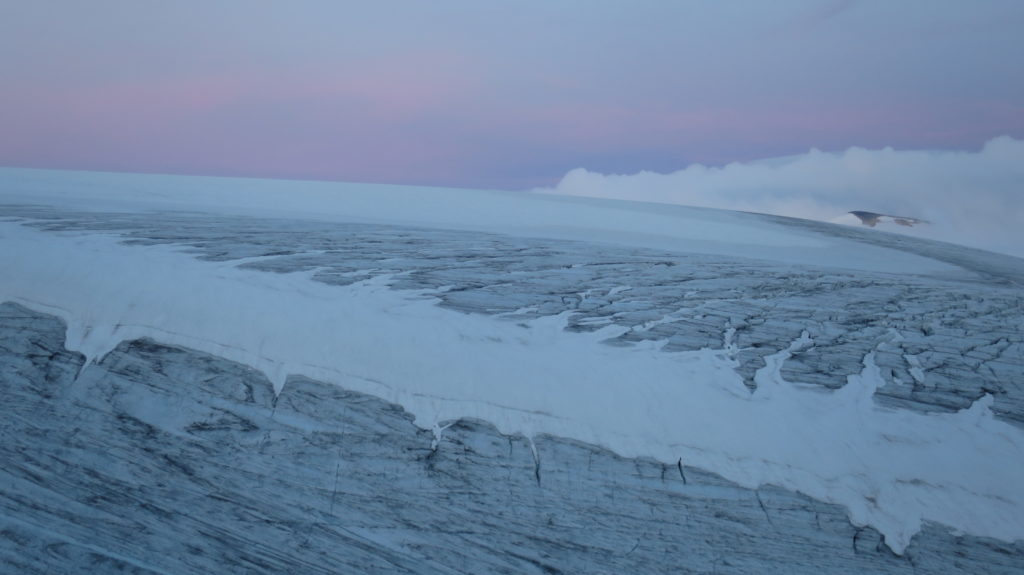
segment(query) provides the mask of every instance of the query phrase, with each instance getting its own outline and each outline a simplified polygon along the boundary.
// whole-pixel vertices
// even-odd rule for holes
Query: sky
[[[710,167],[818,151],[841,153],[851,148],[979,152],[988,141],[1001,136],[1024,139],[1024,39],[1024,2],[1017,0],[759,0],[741,1],[466,0],[349,2],[334,0],[0,0],[0,166],[403,183],[516,190],[557,186],[564,176],[580,168],[599,174],[672,173],[698,163]]]

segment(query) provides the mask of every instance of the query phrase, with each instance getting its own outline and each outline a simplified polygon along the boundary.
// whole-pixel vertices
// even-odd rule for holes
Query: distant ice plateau
[[[7,170],[0,179],[0,380],[5,396],[0,557],[11,570],[44,572],[89,563],[100,569],[158,573],[233,568],[272,571],[539,572],[815,572],[1021,572],[1024,566],[1024,260],[910,237],[780,217],[594,199],[386,186]]]

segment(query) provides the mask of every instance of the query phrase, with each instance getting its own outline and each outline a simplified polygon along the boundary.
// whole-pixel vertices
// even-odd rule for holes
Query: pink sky
[[[673,171],[694,162],[713,164],[852,146],[974,150],[999,134],[1024,138],[1024,80],[1016,67],[1024,55],[1024,4],[1016,1],[975,3],[931,1],[888,3],[814,1],[746,2],[523,2],[507,7],[467,1],[374,3],[374,7],[316,0],[280,3],[267,0],[157,3],[105,0],[87,3],[55,0],[5,6],[0,20],[0,165],[34,167],[344,180],[517,189],[552,183],[577,166],[600,172]]]

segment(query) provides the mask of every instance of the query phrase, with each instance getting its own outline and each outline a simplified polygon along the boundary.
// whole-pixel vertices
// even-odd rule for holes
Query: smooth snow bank
[[[530,193],[365,184],[59,171],[0,168],[0,204],[38,204],[97,211],[114,210],[176,210],[416,226],[608,243],[665,250],[756,258],[795,264],[822,265],[859,270],[904,273],[964,272],[952,265],[893,249],[865,245],[774,223],[752,214],[625,201],[562,197]]]
[[[63,317],[68,323],[68,346],[95,361],[123,340],[144,337],[201,350],[247,364],[267,373],[279,392],[288,374],[302,374],[397,402],[415,415],[417,424],[443,435],[442,426],[455,418],[470,417],[493,422],[503,433],[547,433],[604,445],[624,456],[649,456],[665,462],[707,469],[750,488],[769,483],[847,506],[854,523],[875,526],[894,550],[901,553],[926,519],[963,532],[1006,540],[1024,540],[1024,431],[993,419],[987,397],[961,413],[930,415],[880,408],[870,398],[882,381],[871,354],[864,358],[862,372],[849,375],[849,385],[833,393],[783,380],[779,371],[788,354],[812,343],[805,336],[771,358],[757,375],[758,391],[751,395],[736,372],[730,333],[723,325],[723,349],[676,353],[659,352],[657,342],[625,349],[598,343],[622,330],[613,326],[591,334],[565,332],[566,316],[546,317],[522,324],[442,309],[429,294],[391,290],[385,277],[343,288],[312,281],[307,273],[278,274],[241,270],[228,263],[202,262],[170,246],[125,246],[115,236],[43,232],[9,222],[0,224],[0,301],[10,300]]]

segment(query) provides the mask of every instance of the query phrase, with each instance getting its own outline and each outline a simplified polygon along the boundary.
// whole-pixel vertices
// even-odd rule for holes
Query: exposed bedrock
[[[146,340],[124,342],[96,364],[83,367],[84,358],[63,348],[65,326],[59,320],[10,303],[0,305],[0,500],[0,571],[11,573],[154,572],[459,573],[1024,573],[1024,546],[951,533],[927,523],[901,557],[890,552],[874,529],[851,526],[844,509],[770,486],[751,491],[692,467],[619,457],[599,447],[552,437],[505,436],[483,421],[460,420],[445,429],[433,450],[434,433],[416,427],[404,409],[376,398],[305,378],[291,377],[276,399],[266,377],[248,367],[210,355]]]

